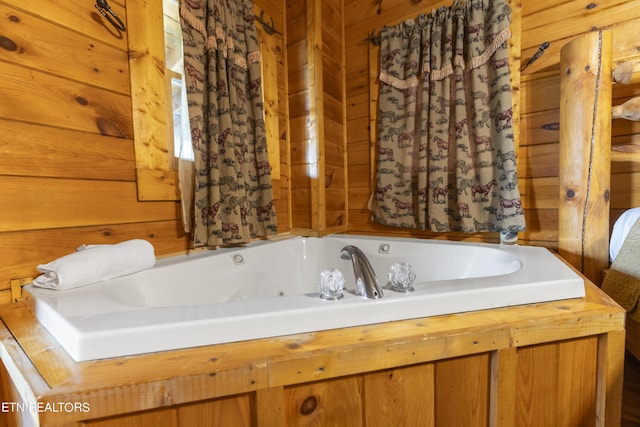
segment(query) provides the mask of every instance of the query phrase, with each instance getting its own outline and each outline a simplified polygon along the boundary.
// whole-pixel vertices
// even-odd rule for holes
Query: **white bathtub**
[[[140,273],[67,291],[41,289],[30,285],[25,288],[37,318],[75,361],[81,361],[322,330],[578,297],[584,297],[584,281],[547,249],[536,247],[462,243],[428,240],[335,235],[322,238],[297,237],[274,242],[256,242],[245,248],[223,249],[159,260],[154,268]],[[340,258],[340,250],[348,244],[357,246],[366,253],[375,270],[384,294],[382,299],[370,300],[354,295],[355,281],[351,262]],[[345,275],[348,291],[343,298],[336,301],[320,299],[316,284],[320,271],[336,267]],[[388,267],[399,261],[410,263],[416,273],[415,292],[399,293],[386,288]]]

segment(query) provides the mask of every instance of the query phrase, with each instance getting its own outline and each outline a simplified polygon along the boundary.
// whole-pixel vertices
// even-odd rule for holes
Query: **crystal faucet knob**
[[[318,286],[320,290],[320,297],[329,300],[336,300],[342,298],[345,283],[345,279],[342,273],[337,268],[331,268],[321,271],[318,282]]]
[[[399,262],[392,265],[388,274],[390,284],[393,290],[400,292],[409,292],[414,291],[413,284],[415,280],[416,276],[411,266],[404,262]]]

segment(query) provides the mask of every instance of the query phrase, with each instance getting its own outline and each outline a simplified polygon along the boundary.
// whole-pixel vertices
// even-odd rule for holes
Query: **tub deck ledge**
[[[26,302],[0,306],[0,356],[2,364],[3,401],[48,402],[84,402],[91,410],[87,412],[40,412],[34,421],[44,425],[72,425],[87,420],[152,410],[173,410],[187,403],[231,396],[252,396],[257,425],[276,425],[288,415],[275,408],[274,401],[283,397],[285,387],[422,364],[473,355],[486,355],[491,373],[489,406],[495,408],[495,398],[500,402],[502,389],[515,379],[514,366],[518,349],[543,344],[593,337],[597,361],[596,411],[604,411],[609,426],[619,419],[624,351],[624,332],[625,312],[590,281],[586,281],[586,297],[531,305],[432,317],[288,336],[84,362],[74,362],[32,315]]]

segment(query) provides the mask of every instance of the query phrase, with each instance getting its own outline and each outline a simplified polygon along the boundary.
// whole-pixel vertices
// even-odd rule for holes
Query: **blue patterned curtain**
[[[510,36],[510,9],[505,0],[457,0],[452,7],[439,9],[381,30],[381,63],[376,188],[371,205],[375,221],[391,226],[458,232],[502,231],[515,233],[525,229],[524,214],[518,186],[512,122],[512,104],[507,40]]]

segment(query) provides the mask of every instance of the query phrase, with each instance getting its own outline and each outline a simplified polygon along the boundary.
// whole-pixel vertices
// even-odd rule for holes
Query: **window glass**
[[[188,113],[188,109],[184,76],[181,27],[180,28],[179,6],[177,0],[163,0],[165,50],[166,72],[169,79],[171,99],[173,124],[174,156],[184,159],[193,160],[193,150],[191,142]]]

